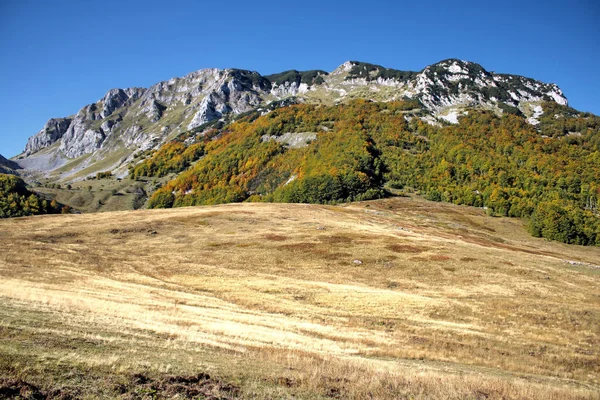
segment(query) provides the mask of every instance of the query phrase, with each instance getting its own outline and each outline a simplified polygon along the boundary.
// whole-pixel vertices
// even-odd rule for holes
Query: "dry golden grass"
[[[530,238],[518,220],[488,217],[479,209],[423,201],[418,198],[396,198],[341,206],[266,204],[234,204],[221,206],[61,216],[44,216],[0,221],[0,354],[9,373],[44,380],[50,386],[64,377],[52,367],[77,368],[110,375],[148,370],[158,373],[192,374],[210,369],[240,385],[242,397],[443,398],[600,398],[600,268],[600,249],[571,246]]]

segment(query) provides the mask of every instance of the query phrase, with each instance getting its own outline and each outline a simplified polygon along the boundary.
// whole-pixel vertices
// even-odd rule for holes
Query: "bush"
[[[107,171],[103,172],[98,172],[96,175],[96,179],[107,179],[112,177],[112,172],[110,171]]]

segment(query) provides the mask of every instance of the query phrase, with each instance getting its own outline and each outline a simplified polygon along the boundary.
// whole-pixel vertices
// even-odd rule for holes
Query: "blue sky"
[[[322,69],[330,71],[346,60],[359,60],[399,69],[419,70],[429,64],[448,58],[458,58],[481,63],[487,70],[523,75],[560,85],[574,108],[600,114],[600,5],[596,0],[483,2],[479,1],[344,1],[313,0],[297,1],[131,1],[3,0],[0,5],[0,154],[9,157],[21,153],[29,136],[37,132],[49,118],[74,114],[82,107],[99,99],[112,87],[147,86],[206,67],[251,69],[266,74],[291,69]]]

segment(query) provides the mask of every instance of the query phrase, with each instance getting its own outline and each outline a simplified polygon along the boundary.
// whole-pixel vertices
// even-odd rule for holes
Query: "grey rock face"
[[[157,122],[161,118],[166,107],[161,104],[157,101],[156,100],[152,100],[149,105],[144,108],[146,115],[151,122]]]
[[[192,129],[202,125],[213,120],[221,118],[224,114],[231,113],[237,114],[249,111],[262,103],[265,93],[263,89],[268,91],[271,87],[263,82],[253,82],[246,74],[250,71],[226,70],[223,78],[221,79],[217,88],[206,95],[200,103],[196,112],[191,122],[187,125],[187,129]]]
[[[547,84],[527,78],[518,76],[492,73],[487,71],[477,64],[459,60],[447,60],[425,68],[415,79],[407,84],[407,94],[411,97],[416,97],[430,110],[435,112],[447,107],[458,105],[465,105],[476,106],[485,104],[490,106],[500,102],[517,108],[521,102],[529,102],[545,100],[551,100],[563,105],[567,105],[567,100],[560,89],[555,84]]]
[[[126,105],[130,105],[144,94],[145,89],[141,88],[130,88],[126,89],[111,89],[104,97],[101,101],[103,107],[100,116],[105,119],[118,109]]]
[[[270,135],[264,135],[260,138],[263,142],[273,140],[278,142],[290,148],[300,148],[308,146],[311,142],[317,139],[317,132],[302,132],[298,133],[294,132],[287,132],[278,136]]]
[[[72,119],[68,118],[55,118],[48,121],[39,133],[29,138],[25,148],[25,154],[29,155],[53,144],[57,141],[62,138],[71,123]]]
[[[125,141],[125,146],[130,149],[147,150],[158,145],[160,142],[160,134],[156,134],[154,135],[145,131],[141,125],[133,125],[125,130],[123,137]]]
[[[187,129],[193,129],[206,123],[212,120],[220,118],[223,114],[221,112],[217,111],[215,103],[212,98],[213,96],[212,94],[205,97],[200,104],[199,108],[192,121],[188,124]]]
[[[297,82],[284,82],[283,84],[277,85],[273,85],[271,92],[272,95],[278,97],[283,97],[294,96],[305,93],[309,90],[309,86],[307,84],[303,83],[298,84]]]
[[[90,129],[89,120],[86,120],[84,114],[78,114],[69,127],[62,138],[60,147],[60,151],[66,156],[70,158],[75,158],[92,152],[99,148],[106,137],[102,131]]]
[[[567,105],[567,100],[560,89],[555,84],[547,84],[524,77],[488,72],[478,64],[461,60],[451,59],[431,65],[418,72],[391,70],[369,64],[370,72],[359,76],[351,75],[353,69],[360,66],[353,62],[346,62],[331,73],[329,78],[324,78],[328,84],[327,91],[341,92],[343,97],[353,88],[366,86],[375,91],[385,87],[394,88],[390,97],[397,99],[404,97],[418,99],[426,109],[436,115],[450,107],[461,106],[484,106],[503,108],[502,104],[518,108],[522,102],[532,102],[544,100],[554,101],[560,104]],[[338,79],[338,84],[332,84],[331,78]],[[339,82],[340,76],[346,79]]]

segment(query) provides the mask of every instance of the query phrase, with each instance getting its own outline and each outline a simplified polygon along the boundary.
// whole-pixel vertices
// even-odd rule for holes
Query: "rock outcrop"
[[[106,118],[113,114],[118,109],[125,106],[130,105],[138,99],[145,93],[145,89],[141,88],[129,88],[127,89],[111,89],[104,97],[101,101],[102,105],[102,110],[100,114],[102,118]]]
[[[29,138],[24,151],[25,155],[29,155],[50,146],[62,138],[72,122],[72,118],[54,118],[49,120],[42,129],[42,130],[35,135]]]
[[[486,105],[495,106],[501,103],[513,107],[518,107],[523,102],[532,102],[545,100],[554,101],[563,105],[567,105],[567,100],[558,86],[554,84],[547,84],[528,78],[513,75],[490,73],[477,64],[459,60],[447,60],[427,67],[406,85],[406,96],[418,98],[427,109],[434,112],[438,112],[447,107],[459,105],[475,106]]]

